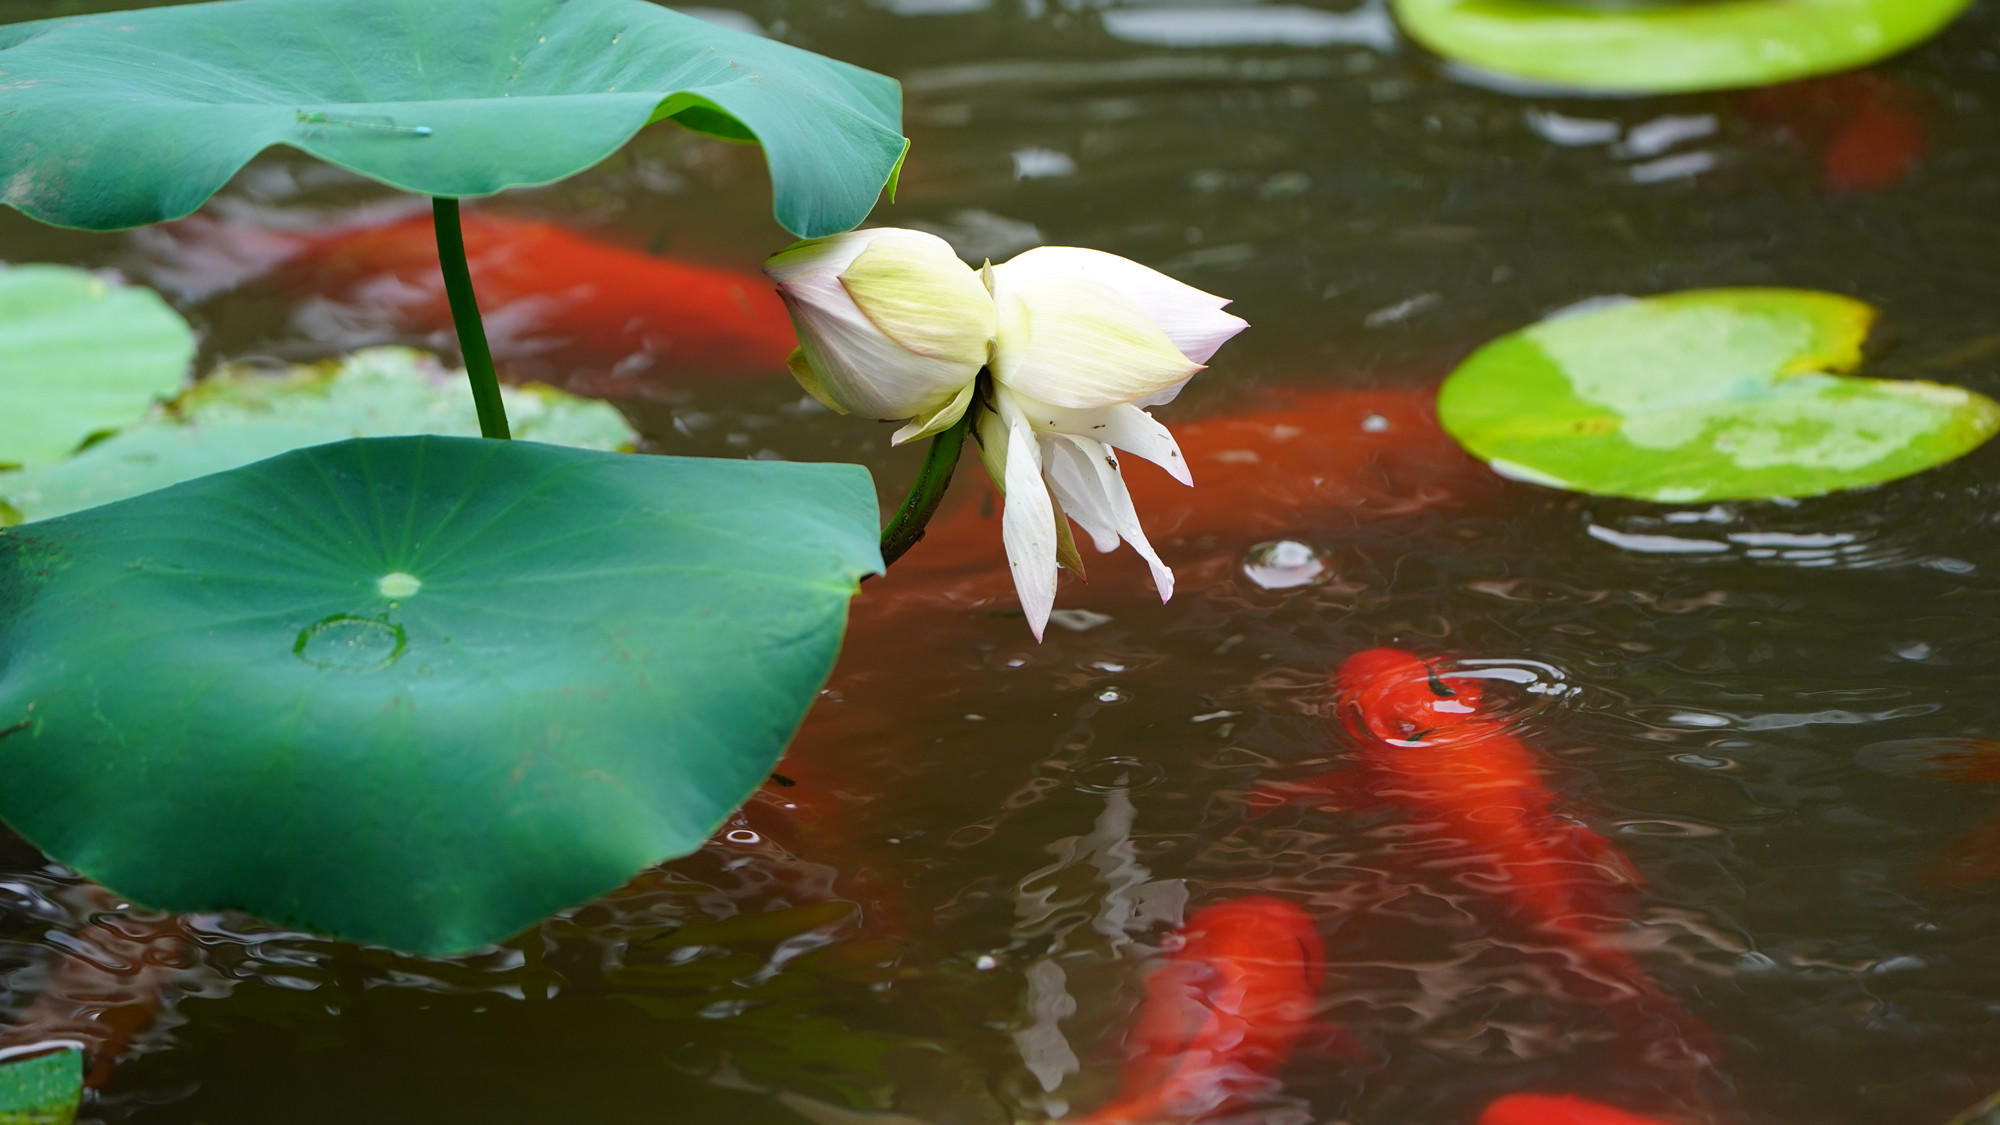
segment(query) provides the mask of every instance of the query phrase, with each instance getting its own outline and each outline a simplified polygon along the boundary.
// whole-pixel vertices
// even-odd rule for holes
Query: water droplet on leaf
[[[388,666],[400,657],[406,648],[406,638],[402,627],[381,620],[344,615],[336,615],[313,624],[300,631],[293,647],[294,654],[307,662],[323,668],[357,671],[373,670]]]

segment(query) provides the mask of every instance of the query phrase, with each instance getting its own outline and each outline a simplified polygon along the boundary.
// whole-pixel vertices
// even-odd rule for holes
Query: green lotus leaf
[[[368,349],[341,360],[273,373],[246,366],[224,366],[142,421],[60,461],[0,474],[0,524],[50,518],[250,463],[297,448],[354,437],[425,433],[476,436],[479,431],[462,372],[448,371],[427,353],[401,348]],[[500,388],[517,438],[602,450],[630,449],[638,438],[614,406],[537,385]]]
[[[638,0],[227,0],[216,2],[45,20],[0,27],[0,59],[8,110],[0,119],[0,176],[5,201],[48,223],[106,231],[180,217],[198,208],[253,156],[272,145],[287,145],[398,188],[435,196],[470,197],[563,179],[604,159],[650,121],[669,118],[704,134],[761,143],[773,178],[777,220],[796,235],[817,236],[851,228],[865,217],[902,156],[899,87],[887,77]]]
[[[193,333],[185,321],[150,290],[113,284],[88,272],[61,265],[0,266],[0,402],[0,467],[40,464],[69,454],[91,435],[136,421],[155,400],[171,396],[181,387],[194,351]]]
[[[1927,382],[1878,380],[1841,375],[1857,365],[1874,310],[1860,302],[1832,294],[1782,289],[1719,289],[1607,302],[1552,317],[1481,347],[1448,377],[1438,394],[1439,421],[1466,448],[1505,475],[1557,488],[1674,503],[1813,495],[1885,482],[1952,460],[1978,446],[2000,428],[2000,404],[1969,390]]]
[[[74,1120],[80,1104],[84,1077],[82,1052],[74,1047],[0,1063],[0,1125],[67,1125]]]
[[[1972,0],[1690,0],[1594,6],[1572,0],[1393,0],[1394,13],[1409,36],[1441,56],[1512,77],[1579,88],[1636,93],[1667,93],[1771,84],[1864,65],[1899,52],[1932,36],[1968,7]]]
[[[239,908],[288,925],[427,954],[452,953],[501,939],[555,910],[610,890],[647,865],[694,850],[766,777],[830,670],[859,577],[880,569],[876,493],[861,467],[636,456],[521,442],[422,436],[360,439],[318,446],[75,514],[0,531],[0,820],[54,857],[136,901],[169,911]]]

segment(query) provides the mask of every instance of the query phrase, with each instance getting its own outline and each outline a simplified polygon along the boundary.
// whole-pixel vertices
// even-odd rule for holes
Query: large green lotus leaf
[[[1395,15],[1410,36],[1439,55],[1509,76],[1573,87],[1635,93],[1665,93],[1770,84],[1864,65],[1900,51],[1934,35],[1968,6],[1972,0],[1692,0],[1590,5],[1579,0],[1393,0]]]
[[[477,436],[478,428],[462,372],[446,370],[429,354],[403,348],[376,348],[336,361],[273,373],[246,366],[222,367],[143,421],[98,442],[67,459],[0,474],[0,524],[50,518],[253,462],[293,449],[353,437],[426,433]],[[607,451],[630,448],[638,438],[614,406],[538,385],[500,388],[517,438]]]
[[[228,0],[218,2],[46,20],[0,27],[0,61],[8,110],[0,116],[0,175],[5,201],[48,223],[102,230],[135,226],[190,214],[258,152],[285,144],[396,187],[435,196],[476,196],[565,178],[605,158],[649,122],[667,117],[708,135],[762,143],[773,179],[777,221],[801,237],[849,230],[865,217],[902,155],[899,89],[893,79],[638,0]]]
[[[1439,392],[1439,421],[1462,445],[1506,475],[1558,488],[1674,503],[1812,495],[1884,482],[1954,459],[1986,441],[2000,426],[2000,404],[1964,389],[1927,382],[1876,380],[1840,375],[1856,366],[1874,311],[1865,304],[1832,294],[1782,289],[1720,289],[1611,301],[1551,318],[1483,346],[1450,375]]]
[[[0,266],[0,402],[0,467],[39,464],[68,454],[90,435],[136,421],[156,399],[170,396],[183,384],[194,349],[193,333],[186,322],[149,289],[116,285],[85,271],[59,265]]]
[[[425,436],[359,439],[310,448],[0,535],[0,818],[50,855],[133,899],[167,911],[240,908],[282,923],[430,955],[500,940],[554,910],[609,890],[646,865],[691,851],[766,777],[830,669],[860,575],[880,570],[876,494],[861,467],[636,456],[528,443]]]
[[[81,1100],[83,1081],[82,1052],[73,1047],[48,1053],[0,1063],[0,1125],[69,1125],[74,1119]]]

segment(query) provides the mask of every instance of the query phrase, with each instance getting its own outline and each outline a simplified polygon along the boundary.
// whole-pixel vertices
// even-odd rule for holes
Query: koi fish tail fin
[[[199,214],[172,222],[140,228],[127,234],[147,261],[142,279],[183,302],[198,302],[269,275],[280,267],[310,252],[316,243],[311,235]]]

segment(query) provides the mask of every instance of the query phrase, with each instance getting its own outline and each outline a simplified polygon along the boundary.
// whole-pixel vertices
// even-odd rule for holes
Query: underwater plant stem
[[[433,214],[441,273],[483,437],[505,439],[511,435],[487,339],[473,290],[460,223],[459,201],[455,198],[433,197]]]
[[[885,567],[894,563],[923,537],[927,524],[939,505],[951,480],[975,412],[975,408],[969,408],[958,421],[933,437],[917,477],[905,499],[881,534],[880,544]]]

